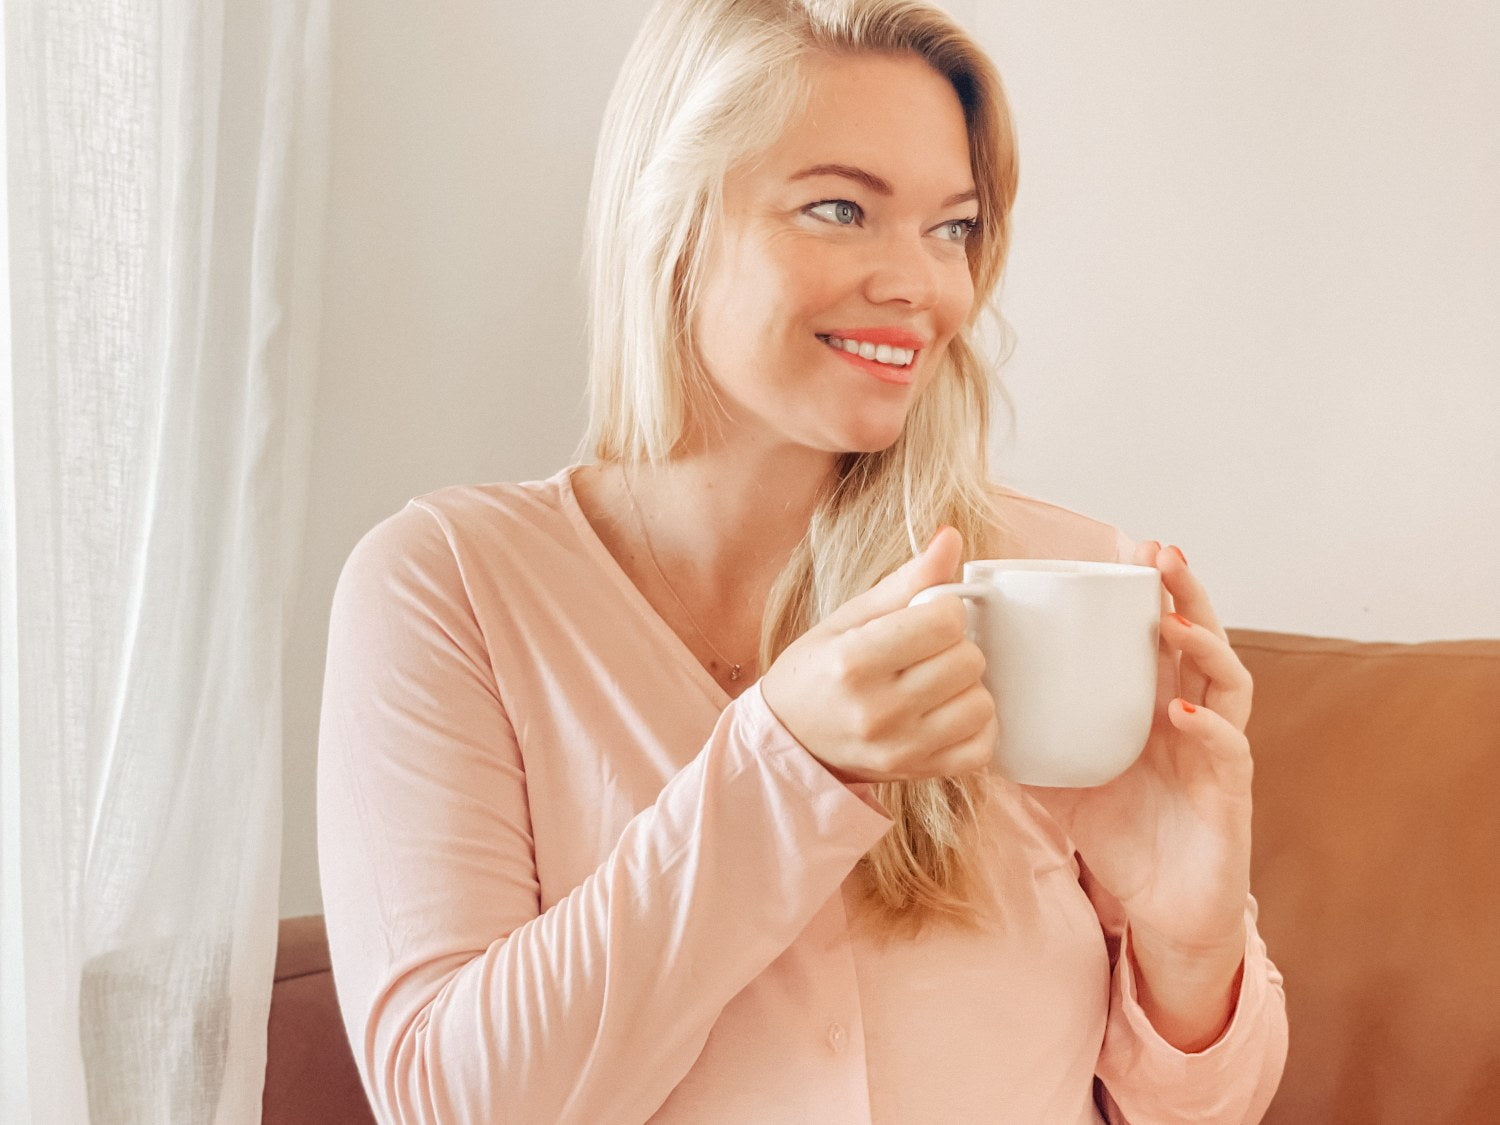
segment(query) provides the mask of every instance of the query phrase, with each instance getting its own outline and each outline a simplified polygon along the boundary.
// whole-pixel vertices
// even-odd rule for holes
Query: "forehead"
[[[856,166],[891,182],[897,191],[926,192],[945,196],[972,186],[967,130],[962,106],[950,82],[917,55],[864,54],[813,56],[803,63],[809,95],[801,112],[794,114],[780,138],[755,164],[762,176],[786,178],[818,163]]]

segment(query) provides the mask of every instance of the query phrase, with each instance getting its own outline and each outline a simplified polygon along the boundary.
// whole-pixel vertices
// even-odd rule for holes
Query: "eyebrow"
[[[791,182],[819,176],[833,176],[845,178],[859,183],[881,196],[891,196],[895,191],[889,182],[874,174],[858,167],[840,164],[820,164],[799,171],[790,177]],[[940,206],[946,208],[977,199],[977,192],[972,189],[949,196]]]

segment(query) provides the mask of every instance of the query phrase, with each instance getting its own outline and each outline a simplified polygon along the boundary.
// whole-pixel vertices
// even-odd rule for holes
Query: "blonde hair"
[[[939,371],[913,404],[901,437],[883,451],[848,453],[771,593],[762,625],[761,668],[820,619],[900,565],[945,523],[961,531],[969,558],[987,555],[995,529],[986,452],[993,389],[988,367],[977,354],[972,335],[1002,274],[1018,170],[1012,124],[1000,77],[983,50],[941,9],[916,0],[659,0],[648,15],[617,80],[604,120],[590,199],[590,420],[584,443],[601,462],[665,461],[703,411],[714,409],[715,391],[697,355],[691,328],[709,232],[720,216],[720,189],[732,166],[771,147],[807,98],[802,61],[813,53],[914,53],[950,81],[963,107],[978,201],[978,225],[966,247],[975,298],[969,320],[948,346]],[[861,863],[869,903],[887,920],[918,925],[931,918],[973,919],[979,886],[974,833],[986,784],[981,774],[878,785],[875,793],[896,823]]]

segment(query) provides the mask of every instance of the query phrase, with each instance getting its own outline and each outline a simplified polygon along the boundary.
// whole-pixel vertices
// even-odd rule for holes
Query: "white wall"
[[[332,145],[323,342],[303,583],[287,661],[283,916],[319,911],[315,853],[314,796],[316,730],[328,607],[340,566],[359,536],[410,497],[443,484],[546,476],[571,460],[585,416],[581,227],[594,141],[610,87],[647,1],[528,3],[458,0],[435,7],[379,0],[336,6],[333,40]]]
[[[1005,378],[1019,400],[1019,438],[1003,465],[1016,485],[1103,515],[1140,537],[1171,537],[1183,545],[1228,623],[1379,640],[1500,635],[1500,80],[1500,8],[1492,4],[1420,4],[1413,0],[1219,5],[1180,1],[1148,5],[981,2],[979,30],[1007,78],[1020,131],[1022,185],[1004,307],[1021,340]]]
[[[1080,4],[970,0],[949,5],[984,38],[1006,75],[1021,133],[1023,180],[1004,309],[1020,340],[1004,378],[1018,400],[1017,438],[996,443],[1002,475],[1018,486],[1184,548],[1230,624],[1375,639],[1500,636],[1500,442],[1500,129],[1500,31],[1492,5],[1420,6],[1412,0],[1320,5]],[[339,7],[335,29],[332,174],[324,339],[304,582],[289,655],[283,915],[318,911],[313,811],[316,721],[328,603],[341,561],[361,533],[412,495],[449,482],[545,476],[570,459],[582,422],[581,221],[595,134],[608,88],[647,2],[454,3],[435,9],[372,0]]]

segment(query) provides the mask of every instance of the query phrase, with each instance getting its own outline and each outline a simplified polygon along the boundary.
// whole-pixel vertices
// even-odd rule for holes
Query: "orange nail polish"
[[[1178,622],[1185,627],[1191,627],[1192,623],[1180,614],[1173,611],[1170,615]]]
[[[1175,545],[1169,547],[1170,550],[1177,554],[1177,555],[1184,565],[1184,566],[1188,565],[1186,558],[1180,548]]]
[[[1184,711],[1188,713],[1196,713],[1197,708],[1185,700],[1179,699],[1178,701],[1181,705]]]

